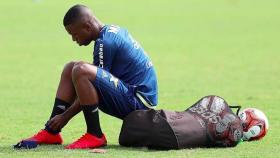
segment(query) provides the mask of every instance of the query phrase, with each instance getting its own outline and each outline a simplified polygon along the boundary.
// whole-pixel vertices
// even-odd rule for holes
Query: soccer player
[[[107,145],[107,140],[100,127],[98,109],[112,116],[122,119],[133,111],[141,109],[148,109],[157,105],[158,95],[156,74],[152,62],[142,47],[133,38],[126,29],[112,25],[104,25],[98,20],[89,8],[83,5],[75,5],[68,10],[64,17],[63,22],[65,28],[75,42],[81,46],[86,46],[95,40],[93,56],[94,62],[91,64],[81,61],[74,61],[65,65],[57,91],[53,109],[50,118],[43,129],[33,136],[24,140],[33,141],[39,144],[62,144],[61,130],[71,118],[81,111],[83,111],[87,128],[86,133],[76,141],[64,148],[69,149],[75,149],[94,148]]]

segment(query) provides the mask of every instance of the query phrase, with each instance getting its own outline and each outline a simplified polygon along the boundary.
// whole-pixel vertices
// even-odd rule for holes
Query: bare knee
[[[97,72],[97,67],[87,63],[83,62],[76,62],[72,70],[72,79],[73,81],[77,81],[79,79],[84,78],[88,79],[92,81],[95,80]]]
[[[66,64],[65,65],[63,69],[63,71],[61,75],[61,78],[64,78],[71,79],[72,75],[72,70],[74,66],[77,62],[78,61],[72,61]]]

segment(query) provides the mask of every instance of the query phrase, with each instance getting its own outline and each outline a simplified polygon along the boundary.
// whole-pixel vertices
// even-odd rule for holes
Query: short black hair
[[[78,5],[75,5],[68,10],[64,17],[63,21],[63,25],[65,26],[75,23],[76,21],[80,19],[81,13],[81,12],[88,7],[85,6],[80,4],[76,4]]]

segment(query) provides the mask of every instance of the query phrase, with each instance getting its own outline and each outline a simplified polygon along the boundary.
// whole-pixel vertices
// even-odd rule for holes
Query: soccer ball
[[[246,108],[240,112],[238,116],[239,116],[242,122],[243,130],[243,136],[242,140],[245,141],[259,140],[265,136],[268,130],[269,124],[268,125],[268,120],[264,113],[261,111],[257,109],[253,108]]]

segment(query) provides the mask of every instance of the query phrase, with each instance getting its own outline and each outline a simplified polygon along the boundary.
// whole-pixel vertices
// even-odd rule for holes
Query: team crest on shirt
[[[117,88],[119,80],[117,80],[119,79],[111,75],[110,82],[113,82],[115,87],[116,88]]]

